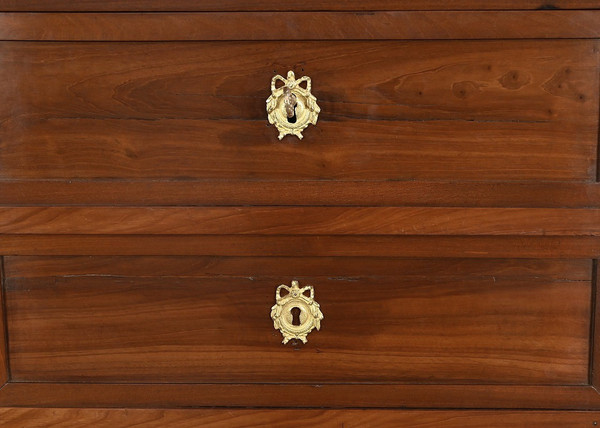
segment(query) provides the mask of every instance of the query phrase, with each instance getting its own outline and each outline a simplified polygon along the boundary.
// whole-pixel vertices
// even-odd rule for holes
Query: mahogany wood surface
[[[150,235],[16,235],[6,234],[0,238],[0,249],[2,254],[11,255],[210,255],[237,256],[340,256],[391,257],[454,257],[485,258],[548,258],[552,259],[575,258],[600,258],[600,237],[528,236],[392,236],[270,235],[257,236],[253,235]]]
[[[114,261],[110,258],[93,259],[89,268],[77,258],[58,259],[53,274],[31,276],[37,262],[48,263],[48,259],[27,258],[24,262],[8,257],[5,281],[12,381],[176,382],[180,383],[227,382],[391,382],[537,384],[587,384],[591,306],[591,263],[587,261],[560,261],[547,270],[547,261],[433,260],[402,261],[399,266],[389,266],[394,260],[357,260],[354,267],[348,259],[285,259],[273,260],[236,258],[212,262],[214,273],[201,272],[208,260],[187,258],[173,261],[150,258]],[[280,333],[274,330],[269,314],[276,286],[293,279],[315,287],[316,298],[326,316],[323,330],[311,334],[307,345],[282,346]]]
[[[302,385],[286,383],[280,384],[133,384],[9,382],[0,393],[0,406],[13,407],[133,407],[154,408],[209,407],[218,406],[235,407],[342,408],[400,408],[521,409],[575,410],[600,408],[600,396],[593,386],[526,386],[504,385],[374,384],[322,384]]]
[[[599,285],[598,280],[598,275],[600,272],[600,268],[597,259],[593,261],[592,270],[592,309],[593,313],[592,318],[593,323],[591,333],[590,375],[590,383],[596,388],[600,388],[600,339],[598,336],[600,333],[600,294],[598,290]]]
[[[596,126],[577,127],[556,123],[528,123],[448,122],[392,121],[375,123],[360,119],[351,119],[340,122],[318,122],[320,127],[306,130],[306,142],[287,141],[279,143],[275,128],[265,126],[266,120],[199,120],[75,119],[33,120],[23,127],[18,120],[7,125],[0,162],[5,166],[0,176],[11,179],[92,179],[96,178],[155,179],[384,180],[521,180],[590,181],[596,177]],[[453,134],[445,133],[449,128],[456,129]]]
[[[292,273],[306,277],[311,275],[344,278],[359,277],[365,274],[383,276],[400,275],[404,278],[422,279],[434,275],[440,275],[446,278],[481,278],[492,279],[497,276],[504,278],[534,277],[548,282],[563,278],[573,281],[589,281],[591,277],[592,261],[584,259],[503,259],[441,258],[345,257],[268,257],[162,256],[145,257],[141,256],[64,256],[60,257],[24,256],[6,258],[6,275],[12,278],[39,278],[59,276],[101,276],[134,277],[156,276],[167,277],[208,277],[221,275],[234,276],[248,276],[250,271],[254,270],[268,276],[288,276]]]
[[[222,234],[224,230],[231,235],[457,235],[521,235],[544,236],[600,236],[600,209],[536,208],[478,208],[427,207],[150,207],[0,207],[0,234],[78,234],[89,235],[116,234],[133,235],[137,234],[178,235],[202,234],[209,235]]]
[[[6,318],[5,303],[4,278],[4,258],[0,256],[0,390],[9,379],[9,359],[7,338],[6,334],[7,330]]]
[[[19,13],[4,12],[0,14],[0,40],[95,41],[257,40],[320,40],[451,39],[516,39],[561,38],[600,38],[600,10],[541,10],[536,11],[392,11],[370,12],[270,12],[155,13]]]
[[[348,10],[467,10],[476,9],[480,10],[491,9],[525,10],[538,9],[544,10],[561,9],[600,9],[597,0],[554,0],[550,1],[538,0],[454,0],[450,1],[434,0],[349,0],[342,1],[326,0],[305,0],[300,3],[283,2],[279,0],[255,0],[251,2],[238,0],[180,0],[169,2],[162,0],[79,0],[75,2],[68,0],[0,0],[0,11],[180,11],[184,12],[199,11],[284,11],[311,10],[311,11]]]
[[[402,180],[540,180],[595,181],[597,152],[599,51],[597,41],[551,41],[308,42],[162,43],[2,43],[1,83],[11,102],[0,106],[4,139],[0,140],[0,177],[8,179],[84,179],[105,178],[138,179]],[[317,127],[308,128],[303,142],[292,136],[278,142],[275,127],[267,125],[265,107],[271,77],[290,68],[310,76],[322,110]]]
[[[180,428],[229,428],[276,427],[283,428],[306,427],[333,427],[362,428],[368,426],[384,427],[427,428],[443,426],[449,428],[516,428],[524,426],[554,428],[577,428],[591,426],[600,419],[600,413],[596,412],[557,411],[541,412],[505,411],[420,411],[366,410],[272,410],[199,409],[189,410],[134,409],[117,409],[5,408],[0,410],[0,417],[5,428],[21,428],[25,426],[32,428],[79,428],[83,426],[91,426],[101,428],[113,428],[142,427],[155,428],[173,427]]]
[[[211,180],[203,181],[173,180],[164,181],[64,180],[33,181],[27,180],[0,180],[0,205],[97,205],[120,206],[236,206],[243,205],[264,206],[428,206],[479,207],[600,208],[600,184],[593,183],[539,182],[507,182],[389,181],[216,181]]]
[[[594,40],[561,40],[389,41],[236,41],[232,42],[92,43],[2,42],[4,88],[12,93],[14,105],[3,105],[1,111],[13,119],[68,119],[76,115],[80,119],[228,119],[257,120],[266,126],[265,100],[270,94],[270,82],[275,73],[284,74],[291,68],[299,75],[304,72],[312,78],[312,89],[323,109],[317,126],[308,129],[319,130],[321,122],[363,118],[375,121],[415,119],[434,122],[454,119],[466,121],[481,119],[488,122],[569,122],[593,125],[599,120],[593,113],[598,104],[594,91],[598,89],[598,42]]]
[[[187,426],[279,425],[282,418],[300,426],[595,426],[599,414],[565,410],[600,410],[600,297],[597,284],[600,253],[600,158],[599,153],[600,3],[589,0],[392,1],[308,0],[304,3],[226,0],[159,2],[155,0],[97,1],[0,0],[0,333],[0,407],[0,425]],[[317,126],[306,128],[304,140],[277,140],[277,131],[266,122],[265,104],[271,77],[291,70],[310,77],[322,112]],[[309,334],[309,343],[284,345],[269,316],[276,286],[295,279],[314,286],[325,317],[321,330]],[[126,410],[122,407],[205,408],[194,411]]]

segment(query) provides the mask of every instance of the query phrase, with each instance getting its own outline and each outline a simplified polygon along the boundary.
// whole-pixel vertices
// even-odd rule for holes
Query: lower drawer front
[[[205,257],[5,257],[5,291],[12,381],[153,383],[250,382],[338,383],[353,382],[485,383],[528,385],[580,385],[588,383],[592,297],[591,260],[327,258]],[[277,286],[293,281],[313,286],[324,317],[320,330],[309,333],[307,345],[294,340],[283,346],[281,333],[275,330],[270,315]]]

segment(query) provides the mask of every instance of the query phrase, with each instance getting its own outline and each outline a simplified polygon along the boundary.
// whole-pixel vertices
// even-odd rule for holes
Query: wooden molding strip
[[[0,393],[0,406],[83,407],[149,407],[166,408],[228,406],[233,407],[393,407],[464,408],[580,409],[600,409],[600,394],[590,386],[517,386],[495,385],[397,385],[356,384],[318,385],[261,384],[83,384],[57,383],[19,383],[9,382]]]
[[[409,278],[417,280],[425,276],[449,279],[470,279],[477,278],[487,280],[492,276],[499,280],[513,279],[517,276],[533,283],[543,281],[550,283],[566,281],[591,281],[592,259],[516,259],[434,258],[360,257],[280,257],[274,256],[234,257],[212,256],[87,256],[5,256],[5,281],[51,277],[100,276],[104,277],[117,276],[123,278],[148,277],[166,277],[207,278],[216,276],[236,278],[246,278],[253,273],[260,272],[261,277],[288,276],[292,270],[296,277],[309,276],[313,278],[379,278]]]
[[[251,2],[236,0],[180,0],[173,2],[167,2],[161,0],[0,0],[0,11],[108,11],[180,11],[184,12],[201,11],[247,11],[342,10],[481,10],[499,10],[572,9],[595,9],[599,8],[597,0],[552,0],[551,2],[542,0],[454,0],[450,2],[441,2],[437,0],[346,0],[342,2],[331,0],[306,0],[300,3],[288,2],[283,2],[279,0],[256,0]]]
[[[113,234],[186,235],[190,234],[203,235],[227,234],[239,235],[464,235],[595,236],[600,236],[600,209],[536,208],[463,208],[441,207],[191,207],[0,207],[0,234],[75,234],[92,235]]]
[[[0,388],[2,388],[9,379],[9,365],[8,352],[6,316],[6,309],[4,291],[4,280],[5,276],[4,267],[4,257],[0,257]]]
[[[0,13],[0,40],[81,41],[179,41],[226,40],[311,40],[466,39],[600,38],[600,10],[542,10],[525,12],[513,11],[426,11],[368,12],[242,12],[148,13],[17,13]]]
[[[590,353],[589,374],[590,384],[594,386],[597,390],[600,386],[600,295],[598,292],[598,274],[600,273],[600,269],[597,258],[592,264],[591,284],[592,288],[592,300],[591,304],[592,312],[590,330]]]
[[[527,183],[485,182],[403,181],[399,182],[381,181],[218,181],[211,180],[201,181],[103,181],[99,180],[89,181],[41,181],[16,181],[0,181],[0,205],[112,205],[135,206],[211,206],[262,205],[283,206],[442,206],[467,207],[493,207],[600,208],[600,183],[531,182]]]
[[[158,235],[150,236],[128,235],[115,236],[95,235],[4,235],[0,237],[0,253],[7,255],[168,255],[261,256],[299,256],[405,257],[443,258],[448,257],[485,258],[551,258],[555,259],[574,258],[592,259],[600,257],[600,237],[497,236],[305,236],[193,235]]]
[[[36,408],[1,408],[0,415],[4,428],[20,428],[27,424],[49,427],[60,427],[67,421],[72,426],[93,426],[99,428],[119,428],[143,426],[147,428],[184,427],[223,428],[276,426],[280,428],[325,427],[339,427],[354,428],[372,426],[383,428],[390,427],[403,427],[442,426],[446,428],[511,428],[517,426],[523,426],[551,428],[592,427],[600,418],[600,412],[554,411],[463,411],[393,410],[291,410],[269,409],[187,409],[183,410],[143,409],[92,409]]]

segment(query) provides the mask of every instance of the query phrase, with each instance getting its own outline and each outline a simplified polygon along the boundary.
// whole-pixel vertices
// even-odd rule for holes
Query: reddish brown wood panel
[[[171,179],[208,178],[212,179],[349,180],[449,179],[478,180],[552,180],[579,181],[595,179],[596,157],[596,134],[593,126],[574,127],[551,123],[516,123],[402,121],[377,123],[367,120],[345,120],[341,122],[319,122],[316,128],[306,132],[307,141],[276,143],[278,132],[272,127],[266,127],[267,120],[176,120],[164,119],[156,121],[111,119],[54,119],[37,121],[23,127],[21,120],[8,121],[0,159],[4,166],[2,177],[14,179],[63,178],[122,178]],[[262,115],[262,109],[252,109]]]
[[[591,110],[599,101],[593,99],[597,88],[598,42],[590,40],[436,41],[259,42],[135,43],[55,43],[5,42],[1,44],[4,86],[16,98],[17,106],[1,106],[3,114],[16,113],[30,119],[68,118],[77,113],[79,118],[196,119],[223,119],[266,120],[265,101],[270,92],[270,81],[275,72],[283,74],[290,68],[309,75],[313,81],[313,90],[323,108],[320,118],[338,121],[345,118],[388,119],[450,119],[531,122],[574,120],[578,123],[595,124],[598,119]],[[469,91],[469,82],[480,86]]]
[[[600,236],[600,209],[504,208],[398,207],[0,207],[0,234],[129,234],[187,235],[191,234],[296,235],[521,235],[544,236]]]
[[[498,236],[302,236],[281,235],[277,236],[223,235],[162,235],[149,236],[131,235],[127,236],[87,235],[3,235],[0,241],[0,253],[14,255],[210,255],[237,256],[339,256],[420,257],[459,257],[482,258],[498,257],[511,258],[600,258],[600,237]]]
[[[3,43],[0,76],[7,101],[0,108],[4,137],[0,142],[1,177],[13,179],[69,178],[203,178],[301,180],[401,179],[526,180],[595,180],[598,112],[598,44],[594,41],[539,41],[270,43],[266,42],[122,44]],[[309,128],[302,143],[291,136],[279,143],[275,127],[267,126],[265,102],[273,72],[284,73],[289,68],[310,76],[323,113],[316,127]]]
[[[511,409],[600,409],[600,396],[592,386],[519,386],[493,385],[396,385],[348,384],[334,385],[324,384],[312,385],[278,384],[190,384],[170,385],[53,383],[11,383],[0,392],[0,406],[55,407],[154,407],[162,408],[222,406],[231,407],[291,407],[295,408],[310,407],[344,407],[435,408],[474,409],[478,408]]]
[[[443,206],[466,207],[509,207],[600,208],[600,183],[530,182],[480,182],[404,181],[400,182],[380,181],[242,181],[110,181],[18,181],[0,181],[0,205],[87,205],[92,204],[133,206],[138,205],[165,206],[180,205],[191,206],[212,205],[227,206],[244,205],[311,206]]]
[[[418,258],[407,259],[386,257],[274,257],[155,256],[151,257],[97,256],[74,256],[56,257],[20,256],[6,258],[6,275],[13,278],[36,278],[52,276],[117,276],[122,277],[169,276],[195,277],[220,276],[246,276],[253,270],[267,276],[288,276],[291,271],[300,276],[359,277],[366,274],[375,275],[400,275],[404,278],[414,277],[418,278],[440,275],[445,277],[468,278],[476,277],[490,279],[497,277],[534,277],[542,280],[553,281],[560,277],[575,281],[590,281],[592,262],[588,260],[530,259]]]
[[[583,385],[587,383],[591,307],[590,262],[574,261],[559,272],[517,274],[528,263],[522,262],[501,262],[485,276],[475,262],[457,263],[450,274],[446,273],[449,262],[434,262],[430,272],[417,260],[416,275],[392,272],[382,263],[362,263],[363,273],[346,272],[346,261],[336,268],[321,265],[314,275],[310,259],[295,270],[293,260],[288,262],[287,274],[269,276],[244,259],[233,276],[225,272],[212,276],[150,274],[155,260],[143,259],[149,270],[143,277],[88,273],[72,274],[68,266],[62,275],[31,278],[5,277],[12,378],[16,381],[94,381],[127,382],[272,382],[415,382]],[[276,286],[292,279],[315,286],[316,297],[326,317],[320,331],[311,333],[308,344],[283,346],[269,316]],[[13,258],[7,258],[8,271],[20,275],[10,264]],[[235,265],[240,260],[227,260]]]
[[[188,40],[317,40],[398,39],[491,39],[564,38],[600,38],[600,10],[574,10],[554,11],[542,10],[538,11],[414,11],[350,12],[276,12],[152,13],[4,13],[0,14],[0,40],[94,41],[155,41]]]
[[[0,414],[4,428],[40,427],[49,428],[55,427],[68,428],[91,426],[102,428],[121,428],[142,426],[152,428],[174,427],[179,428],[187,427],[194,428],[201,426],[205,428],[268,427],[291,428],[300,427],[332,427],[361,428],[366,426],[416,428],[428,428],[442,426],[446,428],[513,428],[521,426],[543,426],[547,428],[576,428],[592,426],[600,420],[600,412],[552,411],[547,412],[533,411],[453,411],[375,410],[279,410],[199,409],[175,410],[149,409],[80,409],[2,408]]]
[[[593,321],[591,333],[591,348],[590,363],[591,367],[590,374],[590,383],[596,388],[600,387],[600,294],[598,289],[599,285],[599,281],[600,267],[599,262],[597,259],[593,261],[592,270],[592,311]]]
[[[81,0],[75,2],[66,0],[1,0],[0,5],[0,11],[180,11],[184,12],[199,11],[286,11],[312,10],[316,11],[345,10],[385,10],[471,10],[484,9],[497,10],[566,9],[592,9],[599,8],[597,0],[554,0],[550,1],[538,0],[454,0],[450,2],[443,2],[435,0],[346,0],[342,2],[331,0],[305,0],[301,3],[291,3],[278,0],[256,0],[251,2],[236,0],[212,0],[208,1],[188,0],[179,0],[175,2],[166,2],[159,0]]]
[[[7,329],[6,320],[5,302],[4,281],[4,258],[0,256],[0,390],[9,379],[8,345],[6,333]]]

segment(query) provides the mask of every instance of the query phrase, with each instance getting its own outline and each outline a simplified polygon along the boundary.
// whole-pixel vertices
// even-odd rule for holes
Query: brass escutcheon
[[[276,303],[271,309],[271,317],[274,324],[274,328],[280,330],[283,336],[283,344],[287,344],[290,339],[300,339],[304,343],[308,342],[306,336],[314,329],[320,330],[320,322],[323,318],[320,306],[314,299],[314,288],[311,286],[306,286],[300,289],[298,281],[292,281],[292,286],[283,285],[279,285],[276,290]],[[299,324],[294,326],[292,310],[295,308],[299,309]],[[281,289],[285,289],[289,293],[284,296],[281,296]],[[310,292],[309,296],[304,295],[307,291]]]
[[[316,98],[311,93],[311,79],[305,75],[296,81],[294,71],[289,71],[285,79],[280,74],[273,77],[271,83],[271,94],[267,100],[267,110],[269,123],[275,125],[279,131],[279,137],[280,141],[284,136],[289,134],[294,135],[301,139],[303,138],[302,131],[310,124],[316,125],[320,109],[316,102]],[[283,82],[283,86],[275,87],[278,81]],[[305,89],[299,85],[306,83]]]

